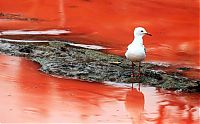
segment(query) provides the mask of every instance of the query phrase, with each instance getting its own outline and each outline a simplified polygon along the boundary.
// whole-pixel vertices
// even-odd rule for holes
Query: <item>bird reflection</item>
[[[138,89],[134,88],[129,91],[128,92],[126,96],[126,99],[125,104],[126,108],[130,115],[132,119],[132,123],[137,124],[142,124],[143,122],[143,118],[142,120],[143,116],[144,106],[145,101],[144,99],[144,95],[141,91],[140,93],[140,85],[139,83],[139,87]]]

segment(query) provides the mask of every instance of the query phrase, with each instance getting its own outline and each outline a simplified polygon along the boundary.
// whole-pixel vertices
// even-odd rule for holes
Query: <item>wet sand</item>
[[[82,81],[65,79],[61,79],[47,75],[37,70],[39,65],[23,58],[8,56],[4,55],[0,55],[0,71],[2,72],[0,75],[0,122],[4,123],[7,122],[11,123],[18,122],[66,122],[97,123],[106,122],[115,123],[113,122],[122,123],[142,122],[153,123],[169,123],[173,122],[178,123],[197,124],[199,120],[199,106],[200,108],[199,100],[200,94],[175,94],[172,92],[159,90],[152,87],[141,87],[141,91],[137,91],[139,86],[135,84],[134,89],[123,87],[109,86],[99,83],[91,83]]]

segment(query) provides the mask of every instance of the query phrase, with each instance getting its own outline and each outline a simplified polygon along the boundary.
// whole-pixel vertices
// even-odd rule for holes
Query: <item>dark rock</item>
[[[176,69],[179,69],[177,70],[187,71],[191,69],[192,68],[186,67],[180,67]]]
[[[30,53],[34,52],[33,51],[32,48],[33,47],[27,46],[24,47],[19,49],[19,52]]]
[[[80,48],[71,46],[64,42],[54,42],[52,41],[48,44],[43,45],[29,44],[14,44],[10,43],[0,42],[0,52],[10,55],[21,56],[25,56],[33,61],[38,62],[41,66],[40,70],[48,74],[62,76],[68,78],[78,79],[97,82],[109,81],[114,82],[121,82],[128,83],[141,82],[145,85],[149,85],[166,89],[175,90],[186,92],[200,92],[200,81],[197,79],[189,79],[176,72],[169,74],[161,70],[162,68],[166,68],[170,65],[164,66],[152,63],[142,63],[141,68],[142,77],[139,80],[138,78],[132,79],[131,75],[132,73],[131,66],[131,62],[121,57],[113,55],[103,53],[99,51],[87,49]],[[152,70],[156,67],[159,70]],[[135,72],[139,69],[136,67]]]

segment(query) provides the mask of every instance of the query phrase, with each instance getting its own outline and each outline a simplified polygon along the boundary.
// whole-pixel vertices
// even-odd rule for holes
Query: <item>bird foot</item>
[[[131,78],[130,82],[131,81],[133,83],[139,83],[141,81],[137,79],[139,78]]]

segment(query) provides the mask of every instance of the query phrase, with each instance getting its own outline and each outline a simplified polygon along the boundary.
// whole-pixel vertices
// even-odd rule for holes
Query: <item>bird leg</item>
[[[139,62],[138,69],[138,77],[140,81],[139,82],[139,86],[138,90],[140,91],[140,87],[141,79],[141,71],[140,73],[141,69],[140,71],[141,63],[142,62]]]
[[[140,86],[141,88],[140,83],[139,81],[138,85],[139,83],[138,90],[139,92],[140,90]]]
[[[138,76],[140,79],[141,75],[140,68],[141,62],[139,62],[138,69]]]
[[[132,61],[132,77],[134,81],[135,74],[134,76],[134,63]],[[133,88],[133,81],[132,82],[132,90]]]
[[[134,72],[134,63],[132,61],[132,77],[134,78],[135,77]]]

